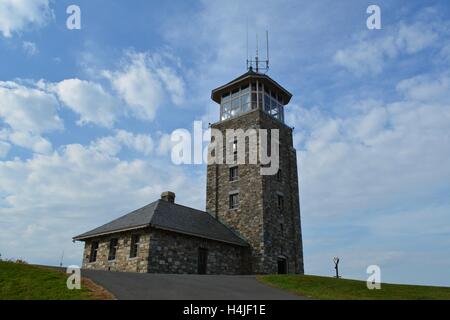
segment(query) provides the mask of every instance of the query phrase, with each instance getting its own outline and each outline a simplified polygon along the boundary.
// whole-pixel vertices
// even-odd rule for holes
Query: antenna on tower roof
[[[269,38],[268,31],[266,31],[266,58],[264,61],[260,61],[259,52],[259,43],[258,32],[256,35],[256,53],[255,60],[253,60],[249,59],[248,48],[249,44],[248,39],[248,20],[247,23],[247,70],[251,70],[253,69],[253,65],[255,66],[255,70],[258,74],[262,68],[265,74],[269,71]],[[264,62],[264,67],[260,68],[260,62]]]
[[[250,64],[249,55],[249,45],[248,28],[248,18],[247,16],[246,27],[246,53],[247,59],[246,58],[247,71],[249,68],[249,62]]]
[[[266,31],[266,72],[268,72],[269,68],[269,35],[267,29]]]
[[[258,33],[256,33],[256,55],[255,59],[256,63],[256,71],[258,74],[259,70],[259,58],[258,45],[259,47],[258,38]]]

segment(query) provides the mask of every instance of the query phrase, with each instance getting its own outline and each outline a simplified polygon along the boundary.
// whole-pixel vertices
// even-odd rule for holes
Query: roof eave
[[[143,224],[145,225],[140,225],[132,227],[127,228],[123,228],[109,231],[105,232],[96,233],[87,235],[84,236],[83,234],[76,236],[72,238],[75,241],[82,241],[86,239],[102,236],[116,233],[125,232],[127,231],[140,229],[144,228],[149,227],[149,224]]]
[[[221,242],[227,243],[244,247],[247,247],[249,244],[244,241],[242,243],[220,239],[199,234],[184,231],[173,228],[170,228],[152,224],[147,224],[128,228],[119,229],[101,233],[97,233],[84,236],[81,235],[71,238],[75,241],[83,241],[88,239],[107,235],[134,230],[140,229],[148,227],[155,227],[153,228],[174,232],[189,235]]]
[[[220,94],[225,88],[233,86],[250,78],[257,78],[266,80],[270,82],[281,90],[285,95],[286,101],[283,103],[286,105],[289,103],[292,97],[292,94],[271,78],[269,76],[260,74],[249,74],[244,77],[240,78],[238,78],[231,82],[212,90],[211,95],[211,99],[217,103],[220,103]]]

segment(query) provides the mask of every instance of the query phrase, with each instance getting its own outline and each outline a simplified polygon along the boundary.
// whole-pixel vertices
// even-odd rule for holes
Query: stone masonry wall
[[[303,257],[301,235],[299,198],[297,164],[296,151],[293,147],[292,134],[292,129],[269,116],[261,112],[261,127],[269,129],[279,129],[280,139],[280,145],[279,149],[280,157],[279,167],[281,171],[281,181],[278,181],[277,176],[263,176],[264,212],[264,228],[265,232],[264,243],[265,243],[266,269],[267,273],[277,273],[277,261],[279,257],[284,257],[287,262],[287,273],[303,273]],[[278,195],[282,195],[284,200],[283,210],[278,209]]]
[[[199,248],[204,248],[208,250],[207,263],[207,274],[220,274],[233,275],[242,274],[247,271],[243,268],[246,248],[241,247],[220,242],[157,229],[152,229],[150,239],[150,255],[148,272],[155,273],[198,274],[198,252]]]
[[[260,171],[260,165],[239,165],[239,180],[233,182],[229,182],[229,169],[232,165],[221,164],[219,165],[213,164],[207,166],[207,186],[206,203],[207,211],[213,214],[247,240],[251,246],[251,267],[252,273],[277,273],[277,261],[280,256],[286,258],[289,273],[303,273],[303,267],[298,182],[296,152],[293,147],[292,136],[292,129],[284,124],[274,119],[260,110],[255,110],[235,118],[213,124],[212,128],[222,130],[225,141],[225,129],[234,129],[280,129],[280,167],[282,175],[282,182],[277,181],[276,176],[261,176]],[[229,193],[238,190],[240,199],[240,205],[238,209],[229,210]],[[284,209],[281,214],[278,209],[277,194],[282,194],[284,198]],[[224,155],[226,146],[224,141]]]
[[[198,274],[198,248],[208,248],[207,267],[207,274],[245,274],[250,272],[243,266],[247,265],[244,259],[248,259],[247,248],[192,236],[151,228],[140,231],[118,233],[107,236],[90,239],[84,243],[83,268],[88,269],[104,270],[128,272],[173,273]],[[141,234],[137,258],[130,258],[131,234]],[[118,246],[115,260],[108,261],[110,239],[118,237]],[[92,241],[99,241],[99,246],[97,252],[97,258],[95,262],[89,262]]]
[[[264,273],[264,252],[263,211],[263,187],[259,164],[238,165],[239,177],[237,181],[229,182],[229,168],[234,165],[222,164],[213,164],[207,166],[207,189],[206,200],[207,198],[206,210],[217,217],[221,221],[243,237],[251,246],[251,257],[249,269],[254,273]],[[245,115],[213,124],[211,127],[222,131],[224,140],[223,151],[224,156],[226,155],[225,132],[226,129],[242,129],[245,131],[252,128],[257,130],[259,127],[259,112],[256,110]],[[239,208],[235,209],[229,209],[229,194],[235,191],[239,192],[240,202]]]
[[[90,239],[85,242],[85,245],[83,257],[83,268],[88,269],[133,272],[147,272],[148,268],[148,262],[150,238],[149,229],[145,229],[132,232],[126,232],[100,237]],[[131,238],[132,234],[140,234],[140,239],[137,256],[134,258],[130,258]],[[110,239],[118,237],[118,246],[116,254],[116,259],[111,261],[108,260]],[[97,252],[97,258],[95,262],[89,262],[91,250],[91,245],[93,241],[99,241],[99,246]]]

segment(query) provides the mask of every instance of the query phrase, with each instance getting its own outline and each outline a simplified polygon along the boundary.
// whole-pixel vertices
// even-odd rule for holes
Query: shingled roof
[[[241,246],[248,246],[247,242],[240,237],[218,220],[206,212],[173,203],[163,200],[158,200],[123,216],[97,228],[77,236],[72,239],[77,240],[83,240],[94,237],[104,235],[147,227],[151,227],[199,237],[233,244]]]

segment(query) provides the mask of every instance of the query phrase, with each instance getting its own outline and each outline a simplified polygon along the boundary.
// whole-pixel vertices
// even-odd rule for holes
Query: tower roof
[[[251,67],[248,71],[240,76],[224,85],[213,90],[212,89],[211,99],[217,103],[220,103],[222,94],[226,92],[235,87],[239,87],[245,81],[254,79],[262,82],[269,87],[272,87],[278,89],[283,98],[284,105],[288,104],[292,96],[292,94],[271,78],[267,75],[253,71]]]

